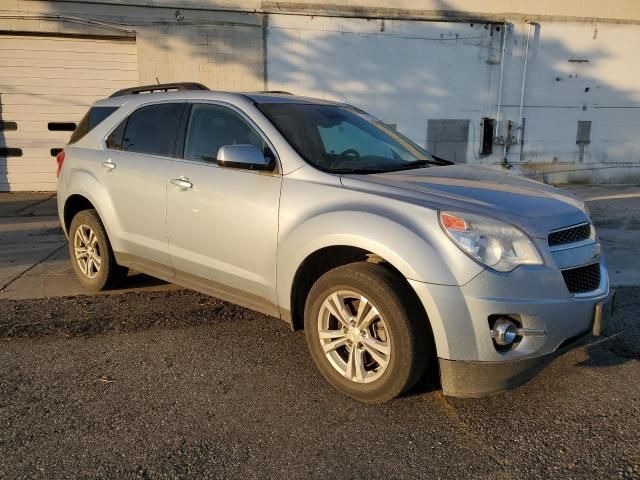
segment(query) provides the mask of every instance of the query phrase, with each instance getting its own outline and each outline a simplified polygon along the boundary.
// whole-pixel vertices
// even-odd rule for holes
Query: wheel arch
[[[68,233],[72,221],[76,214],[84,210],[95,209],[95,207],[87,197],[81,194],[74,193],[65,200],[63,211],[63,221],[65,232]]]
[[[113,206],[110,195],[99,180],[88,171],[75,171],[64,191],[67,195],[59,199],[60,219],[66,235],[74,215],[85,209],[95,209],[106,231],[110,242],[115,251],[119,251],[119,243],[121,227]]]
[[[390,262],[376,253],[363,248],[350,245],[331,245],[316,250],[308,255],[299,265],[294,275],[290,293],[290,313],[289,320],[294,330],[302,330],[304,323],[304,310],[306,299],[311,288],[318,278],[334,268],[356,262],[368,262],[380,264],[392,272],[402,284],[404,289],[409,293],[420,307],[427,323],[429,323],[428,315],[418,297],[404,275]]]

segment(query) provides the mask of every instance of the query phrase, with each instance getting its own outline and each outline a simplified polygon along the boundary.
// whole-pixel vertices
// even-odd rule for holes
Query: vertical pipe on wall
[[[517,145],[522,141],[523,125],[523,118],[524,98],[526,85],[526,81],[528,61],[529,47],[530,43],[530,39],[533,23],[528,20],[528,29],[526,42],[525,47],[523,72],[522,76],[522,80],[519,112],[518,121],[518,130]]]
[[[500,70],[500,74],[498,92],[497,114],[496,119],[496,140],[499,140],[500,130],[501,113],[502,101],[503,79],[504,71],[504,63],[506,48],[506,40],[507,24],[506,22],[502,24],[502,40],[501,51]]]
[[[262,44],[263,66],[263,90],[269,90],[268,83],[268,60],[267,62],[268,47],[267,43],[268,39],[268,14],[264,14],[262,18]]]

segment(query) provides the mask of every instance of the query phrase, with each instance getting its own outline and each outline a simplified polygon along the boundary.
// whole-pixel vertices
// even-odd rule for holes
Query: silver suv
[[[278,92],[226,93],[209,91],[197,84],[174,84],[123,90],[94,104],[59,157],[58,206],[73,265],[81,284],[96,291],[117,285],[130,268],[280,318],[296,329],[304,328],[310,353],[323,376],[337,389],[363,402],[384,402],[410,389],[428,372],[438,372],[444,395],[474,397],[498,393],[527,381],[555,355],[591,333],[599,334],[612,302],[607,272],[587,209],[580,200],[549,186],[493,169],[445,164],[381,121],[353,106]]]

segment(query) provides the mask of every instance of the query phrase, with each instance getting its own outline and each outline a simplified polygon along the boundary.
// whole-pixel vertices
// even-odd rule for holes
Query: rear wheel
[[[69,231],[69,252],[74,271],[81,284],[86,288],[93,291],[97,291],[117,286],[127,276],[127,269],[117,264],[104,227],[96,211],[91,209],[81,211],[74,216]]]
[[[396,274],[379,264],[362,262],[338,267],[325,274],[314,284],[307,299],[305,311],[305,334],[312,357],[323,375],[335,388],[361,401],[369,403],[380,403],[391,399],[410,389],[422,376],[431,357],[431,343],[426,319],[415,301]]]

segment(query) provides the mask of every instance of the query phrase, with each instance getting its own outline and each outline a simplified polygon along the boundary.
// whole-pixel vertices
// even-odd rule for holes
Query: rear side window
[[[182,113],[185,103],[164,103],[142,107],[133,112],[107,139],[107,147],[132,152],[166,156],[173,156]]]
[[[92,107],[83,118],[75,129],[69,141],[69,144],[75,143],[82,138],[112,113],[120,107]]]

